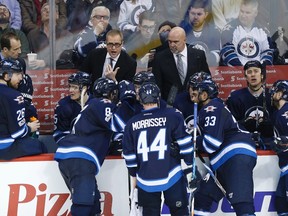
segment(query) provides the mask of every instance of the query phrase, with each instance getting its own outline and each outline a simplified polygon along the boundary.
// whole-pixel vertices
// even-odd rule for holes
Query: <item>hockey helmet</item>
[[[111,95],[112,92],[112,95],[117,95],[118,93],[118,85],[113,80],[106,78],[99,78],[94,82],[93,89],[93,95],[98,98],[104,97],[105,98],[109,98]]]
[[[203,80],[197,84],[194,88],[196,88],[198,90],[199,94],[203,92],[203,91],[207,92],[209,98],[212,99],[217,97],[219,92],[218,91],[218,87],[216,83],[211,79],[212,80]]]
[[[19,60],[7,59],[3,59],[5,60],[0,61],[0,77],[3,77],[4,74],[8,74],[11,77],[13,73],[19,73],[23,72],[23,68],[21,62],[20,64]]]
[[[206,72],[202,71],[198,72],[197,72],[190,76],[190,77],[187,84],[187,89],[188,91],[190,87],[192,88],[196,86],[197,84],[198,83],[204,80],[212,80],[212,78],[210,74]]]
[[[282,98],[280,98],[286,101],[288,100],[288,81],[286,80],[279,80],[277,81],[273,84],[273,85],[270,90],[271,96],[272,98],[273,96],[276,92],[282,91],[280,92],[284,93],[282,94]]]
[[[68,79],[68,83],[70,84],[74,84],[79,86],[80,90],[82,90],[83,86],[85,86],[89,87],[91,84],[91,79],[89,74],[85,72],[79,71],[77,72],[72,74]]]
[[[142,104],[154,103],[158,103],[160,102],[161,94],[159,87],[154,83],[145,83],[140,87],[139,91],[139,95],[140,101]]]
[[[148,71],[139,71],[141,72],[137,72],[134,76],[133,79],[133,83],[137,85],[141,85],[145,82],[148,82],[155,83],[156,81],[153,73]]]

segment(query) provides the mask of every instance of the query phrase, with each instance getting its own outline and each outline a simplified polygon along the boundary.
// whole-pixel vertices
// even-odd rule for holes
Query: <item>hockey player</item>
[[[127,123],[129,119],[138,114],[143,110],[143,106],[140,102],[139,94],[139,90],[142,84],[146,82],[150,82],[155,83],[155,78],[153,73],[148,71],[140,71],[135,74],[133,78],[133,82],[132,83],[128,81],[124,80],[119,83],[120,92],[123,92],[120,96],[121,106],[121,111],[118,111],[119,115],[124,119],[121,120],[125,123]],[[113,140],[110,146],[110,150],[109,154],[112,155],[118,155],[122,153],[122,146],[121,142],[122,142],[123,133],[121,132],[122,133],[117,133],[113,135]],[[160,108],[166,108],[167,104],[164,100],[160,99]],[[125,126],[124,124],[123,129],[123,131]]]
[[[194,104],[192,100],[192,96],[193,88],[199,82],[203,80],[209,79],[211,80],[212,79],[211,75],[205,72],[201,71],[191,75],[187,83],[187,91],[181,93],[176,96],[173,106],[174,107],[181,111],[185,119],[185,121],[189,130],[192,131],[194,123],[193,118],[194,114],[193,113],[193,108]]]
[[[179,215],[183,216],[188,215],[188,201],[184,175],[181,169],[180,160],[180,156],[189,166],[192,162],[192,157],[193,147],[191,137],[186,131],[185,123],[182,114],[174,108],[159,108],[160,96],[160,90],[156,84],[152,83],[144,83],[139,90],[139,97],[144,109],[142,112],[130,119],[125,128],[123,143],[123,153],[129,173],[132,177],[136,177],[138,190],[138,204],[143,207],[143,216],[156,216],[160,215],[161,205],[161,195],[163,191],[165,203],[169,207],[171,215]],[[176,142],[180,150],[177,156],[173,154],[171,146],[172,142]]]
[[[287,195],[288,187],[288,169],[287,171],[288,163],[288,104],[288,80],[277,80],[273,85],[271,89],[272,104],[276,107],[277,111],[274,112],[272,116],[272,122],[276,133],[275,141],[273,147],[277,154],[279,159],[279,165],[281,172],[278,184],[276,191],[275,202],[275,207],[278,215],[284,216],[288,216],[288,193]]]
[[[46,147],[39,140],[30,138],[29,135],[30,132],[35,132],[40,126],[39,121],[30,122],[26,125],[25,116],[25,106],[24,99],[20,92],[16,90],[18,88],[19,84],[23,78],[23,70],[19,60],[5,59],[0,62],[0,123],[0,159],[8,160],[24,156],[37,154],[46,153],[47,151]]]
[[[247,87],[231,92],[226,102],[227,106],[233,115],[240,125],[241,129],[248,130],[253,136],[253,138],[256,142],[258,148],[265,149],[269,148],[270,143],[273,139],[273,128],[271,124],[270,116],[272,112],[271,101],[271,97],[269,91],[269,89],[265,87],[266,77],[265,73],[265,69],[259,61],[254,60],[252,61],[248,61],[244,66],[244,73],[247,83]]]
[[[100,206],[100,194],[95,177],[98,173],[108,151],[110,138],[112,134],[112,130],[116,131],[119,127],[116,120],[114,120],[112,115],[116,108],[116,104],[115,102],[118,98],[118,87],[115,82],[106,78],[99,78],[94,85],[93,91],[96,97],[92,99],[82,110],[78,116],[75,122],[71,133],[66,136],[58,142],[59,146],[55,154],[55,158],[58,162],[60,171],[67,186],[71,193],[72,200],[71,213],[73,216],[94,215],[100,216],[101,211]]]
[[[92,96],[89,96],[89,88],[91,84],[90,75],[81,71],[72,74],[68,79],[69,91],[69,95],[61,99],[57,104],[55,109],[54,118],[54,130],[53,137],[56,143],[68,134],[69,134],[72,128],[74,121],[81,110],[81,102],[84,105],[90,100]]]
[[[196,145],[199,150],[207,153],[209,158],[212,169],[220,182],[226,191],[226,197],[234,208],[237,216],[243,216],[254,215],[253,190],[253,169],[256,164],[256,160],[257,156],[255,146],[250,134],[240,130],[237,123],[230,112],[221,101],[217,98],[218,92],[218,88],[215,82],[211,80],[203,80],[193,88],[192,98],[193,102],[198,103],[199,107],[198,125],[201,129],[201,135],[197,136]],[[225,196],[217,186],[212,178],[207,178],[201,182],[199,190],[195,193],[195,216],[206,215],[209,213],[213,201],[217,202]]]

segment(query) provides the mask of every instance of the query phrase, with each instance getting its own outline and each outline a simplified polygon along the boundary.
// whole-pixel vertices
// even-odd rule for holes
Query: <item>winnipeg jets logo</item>
[[[288,119],[288,111],[287,111],[281,116],[285,117],[285,119]]]
[[[204,109],[206,112],[214,112],[214,110],[218,109],[214,106],[209,106]]]
[[[260,50],[259,49],[259,45],[257,41],[254,41],[254,38],[248,37],[246,37],[239,41],[239,42],[237,46],[237,50],[240,55],[249,58],[254,58],[259,55]]]
[[[24,103],[24,97],[22,96],[18,96],[18,97],[13,100],[19,103],[18,104]]]

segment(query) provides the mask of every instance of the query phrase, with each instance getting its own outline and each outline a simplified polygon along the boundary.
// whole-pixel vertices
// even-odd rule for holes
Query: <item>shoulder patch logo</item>
[[[19,103],[18,104],[24,103],[24,97],[22,96],[18,96],[18,97],[13,100]]]
[[[216,111],[217,107],[213,106],[209,106],[204,109],[206,112],[214,112],[215,109]]]

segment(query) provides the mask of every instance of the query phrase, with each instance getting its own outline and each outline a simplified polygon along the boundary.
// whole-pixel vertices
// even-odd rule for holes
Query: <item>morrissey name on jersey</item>
[[[161,117],[159,118],[153,118],[137,121],[133,123],[132,122],[133,131],[136,130],[146,128],[148,127],[152,127],[165,126],[166,122],[166,117]]]

